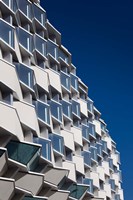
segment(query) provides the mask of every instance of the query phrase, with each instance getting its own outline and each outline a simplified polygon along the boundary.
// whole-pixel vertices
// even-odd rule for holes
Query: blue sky
[[[108,125],[108,128],[112,137],[117,143],[117,148],[121,153],[121,157],[123,176],[123,184],[125,200],[132,200],[133,176],[133,171],[132,167],[133,159],[133,127],[132,129],[133,121],[133,46],[133,2],[128,0],[124,1],[110,0],[93,0],[73,1],[69,0],[65,1],[59,0],[53,1],[47,0],[45,1],[41,0],[43,6],[46,11],[49,20],[62,34],[62,43],[72,54],[72,59],[73,63],[77,68],[77,74],[85,83],[89,88],[89,95],[94,101],[96,107],[102,112],[102,117]]]

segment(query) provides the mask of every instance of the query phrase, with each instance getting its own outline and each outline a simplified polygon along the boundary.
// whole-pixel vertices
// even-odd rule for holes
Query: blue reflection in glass
[[[62,108],[61,104],[58,103],[51,100],[49,103],[50,104],[51,112],[52,116],[56,118],[58,121],[62,122]]]
[[[46,104],[39,101],[34,102],[35,104],[35,106],[38,118],[39,118],[48,124],[50,124],[50,115],[49,111],[50,113],[50,109],[49,105]]]
[[[51,142],[45,139],[40,138],[36,137],[33,138],[34,143],[41,144],[42,146],[42,156],[48,160],[51,161]]]
[[[14,48],[14,29],[9,25],[5,22],[1,20],[0,21],[0,39],[1,37],[4,41],[5,42],[13,48]]]
[[[70,75],[71,79],[71,83],[72,87],[76,90],[78,90],[78,78],[73,74]]]
[[[19,63],[15,63],[16,68],[18,75],[19,79],[25,84],[32,89],[33,89],[34,81],[33,74],[33,70],[24,65]]]
[[[61,72],[60,75],[61,80],[61,84],[68,90],[70,91],[70,76],[65,73]]]
[[[20,44],[30,52],[32,52],[33,48],[33,38],[31,34],[21,28],[17,28],[18,37],[19,41]]]
[[[40,37],[36,35],[35,34],[34,40],[35,38],[34,42],[35,40],[35,47],[42,55],[46,56],[46,41]]]
[[[72,101],[72,112],[79,117],[80,117],[80,104],[77,102],[73,100]]]
[[[56,46],[57,45],[52,42],[48,40],[47,45],[47,54],[51,54],[57,61],[58,58],[58,47]]]
[[[52,142],[53,148],[57,151],[62,154],[64,153],[64,147],[63,149],[64,145],[64,142],[63,137],[55,134],[51,134],[50,133],[49,138]]]
[[[72,116],[72,111],[71,104],[67,102],[62,100],[61,102],[62,104],[63,115],[64,113],[67,117],[71,118]]]
[[[46,13],[36,5],[34,4],[32,4],[34,17],[44,26],[45,26],[46,18]]]

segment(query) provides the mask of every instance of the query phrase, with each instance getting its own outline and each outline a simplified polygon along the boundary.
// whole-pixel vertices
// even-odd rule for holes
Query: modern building
[[[91,200],[123,200],[123,192],[121,186],[120,155],[116,148],[116,144],[111,138],[107,129],[106,124],[101,118],[101,114],[93,104],[93,102],[88,96],[88,88],[76,74],[76,69],[71,60],[71,54],[61,43],[61,34],[52,25],[47,19],[45,10],[40,5],[38,0],[0,0],[0,200]]]

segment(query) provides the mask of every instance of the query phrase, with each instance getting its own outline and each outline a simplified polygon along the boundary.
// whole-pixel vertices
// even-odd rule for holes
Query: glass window
[[[34,81],[33,74],[33,70],[29,68],[24,65],[19,63],[15,63],[16,68],[18,75],[18,76],[20,80],[21,81],[29,87],[33,89]]]
[[[85,178],[83,181],[84,184],[89,185],[88,192],[92,193],[93,195],[93,180],[91,179]]]
[[[84,163],[88,165],[89,166],[91,166],[91,153],[86,151],[84,151],[83,150],[82,155],[84,158]]]
[[[72,87],[76,90],[78,90],[78,78],[73,74],[70,75],[71,79],[71,83]]]
[[[42,156],[48,160],[51,161],[51,142],[48,140],[40,138],[34,137],[33,139],[34,143],[41,144],[42,146]]]
[[[95,126],[94,124],[88,123],[89,129],[89,133],[91,136],[96,137]]]
[[[13,48],[14,48],[14,30],[11,26],[4,22],[5,21],[0,20],[0,39],[1,37],[4,41],[5,42]]]
[[[58,58],[58,47],[52,42],[48,40],[47,45],[47,54],[51,54],[57,61]]]
[[[77,102],[73,100],[72,101],[72,112],[79,117],[80,117],[80,104]]]
[[[38,101],[34,103],[36,104],[35,105],[38,118],[39,118],[48,124],[50,124],[50,110],[49,105],[46,104]]]
[[[90,149],[89,149],[91,153],[91,158],[96,161],[97,161],[97,149],[94,147],[90,147]]]
[[[72,113],[71,104],[67,102],[62,100],[61,102],[62,104],[63,115],[64,113],[67,117],[71,118],[72,117]]]
[[[46,56],[46,41],[44,40],[40,37],[36,35],[35,36],[35,49],[37,49],[42,55]]]
[[[15,12],[17,9],[17,5],[16,0],[3,0],[4,3],[11,9]]]
[[[32,4],[33,8],[34,16],[43,26],[45,26],[46,18],[46,13],[37,6],[38,5]]]
[[[47,200],[43,198],[44,199],[35,197],[29,197],[27,196],[22,199],[23,200]]]
[[[68,190],[70,191],[70,197],[72,197],[76,199],[80,199],[87,190],[89,187],[88,186],[80,185],[72,184],[69,188]]]
[[[31,34],[24,30],[20,28],[17,28],[18,37],[19,41],[20,44],[30,52],[32,52],[33,48],[33,38]]]
[[[90,112],[93,112],[93,102],[89,100],[87,100],[87,107]]]
[[[89,140],[89,127],[84,125],[82,125],[82,135],[85,139]]]
[[[70,76],[62,72],[60,73],[61,83],[67,90],[71,91],[70,90]]]
[[[59,136],[60,135],[51,134],[50,133],[49,138],[52,142],[53,148],[57,151],[62,154],[64,153],[64,147],[63,149],[64,145],[63,137]]]
[[[25,165],[27,165],[30,161],[40,149],[40,147],[30,144],[23,143],[16,141],[10,141],[7,145],[6,147],[8,152],[8,157],[11,159],[21,163]]]
[[[102,150],[106,153],[108,153],[107,144],[107,142],[102,140],[101,139],[102,146]]]
[[[30,19],[32,19],[32,14],[31,5],[27,0],[23,0],[22,2],[22,0],[18,0],[18,8]]]
[[[53,101],[50,101],[49,105],[50,103],[51,112],[52,116],[56,118],[58,121],[62,122],[62,108],[61,104],[58,103]]]
[[[61,57],[68,65],[68,56],[61,50],[59,50],[59,57]]]

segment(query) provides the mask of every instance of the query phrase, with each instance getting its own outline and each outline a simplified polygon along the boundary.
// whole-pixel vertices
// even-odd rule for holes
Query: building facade
[[[93,102],[88,96],[88,88],[76,74],[76,68],[72,63],[71,58],[71,54],[61,43],[61,34],[52,25],[47,19],[45,10],[40,5],[38,0],[0,0],[0,200],[91,200],[123,200],[123,192],[121,186],[120,155],[116,148],[116,143],[111,139],[105,123],[101,118],[101,114],[93,104]]]

